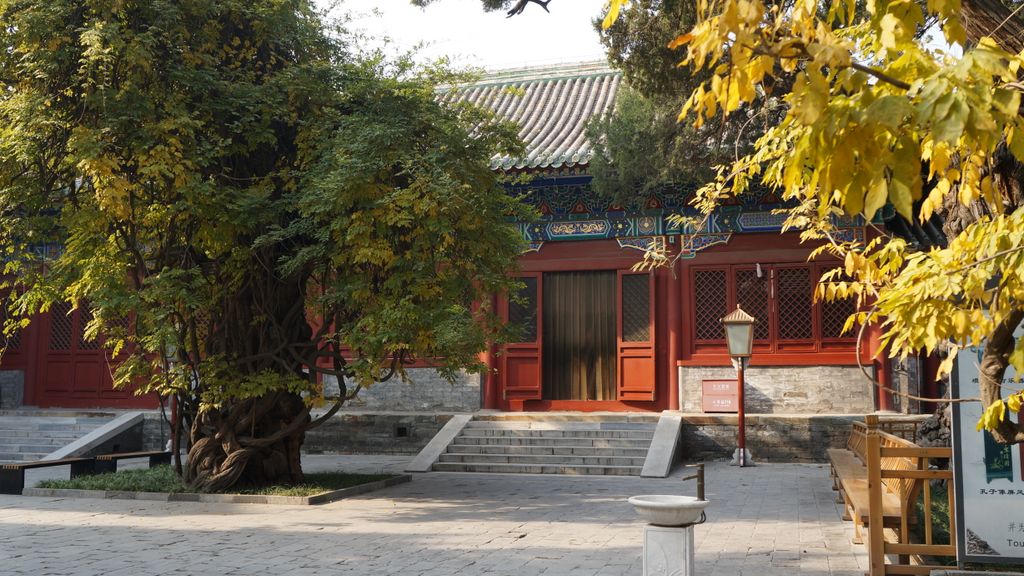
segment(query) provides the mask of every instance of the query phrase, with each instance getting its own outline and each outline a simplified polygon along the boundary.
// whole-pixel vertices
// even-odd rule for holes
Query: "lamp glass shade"
[[[750,357],[752,353],[753,335],[753,324],[757,321],[738,306],[735,310],[724,317],[720,320],[725,328],[728,351],[731,357],[736,358]]]
[[[748,357],[752,354],[753,330],[753,324],[748,323],[740,324],[725,324],[727,344],[730,357]]]

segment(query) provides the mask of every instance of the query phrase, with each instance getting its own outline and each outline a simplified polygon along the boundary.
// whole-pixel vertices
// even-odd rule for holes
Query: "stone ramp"
[[[431,469],[435,471],[452,472],[639,476],[644,466],[659,417],[655,414],[541,414],[510,414],[476,415],[461,428],[434,461]]]
[[[88,412],[33,410],[0,410],[0,462],[7,463],[39,460],[105,425],[115,418],[116,414],[108,412]]]

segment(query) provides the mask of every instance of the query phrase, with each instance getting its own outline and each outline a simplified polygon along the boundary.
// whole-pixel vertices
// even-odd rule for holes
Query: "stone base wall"
[[[0,370],[0,409],[14,409],[22,407],[24,403],[24,371],[20,370]]]
[[[861,414],[875,410],[871,384],[856,366],[831,366],[769,367],[755,366],[745,370],[745,406],[748,414]],[[702,380],[720,379],[735,380],[737,372],[731,367],[682,367],[683,413],[702,413]]]
[[[148,451],[155,450],[161,450],[168,447],[167,442],[171,439],[170,425],[164,419],[160,412],[145,412],[142,428],[142,450]],[[185,434],[183,432],[182,441],[184,445],[185,440]],[[168,411],[167,418],[171,417]]]
[[[442,378],[433,368],[411,368],[407,370],[409,381],[404,383],[398,376],[385,382],[376,383],[368,388],[361,390],[357,396],[343,407],[342,411],[437,412],[468,412],[478,410],[481,405],[481,375],[462,372],[453,384]],[[324,376],[325,392],[329,394],[337,393],[338,387],[336,378],[332,376]]]
[[[303,449],[306,453],[380,454],[417,454],[449,420],[454,414],[368,413],[339,413],[320,426],[306,433]],[[157,450],[165,448],[170,437],[169,425],[164,421],[159,412],[146,412],[142,428],[142,450]]]
[[[417,454],[452,417],[452,413],[417,414],[416,413],[339,413],[320,426],[306,433],[303,450],[308,453],[393,454]]]
[[[845,448],[853,420],[863,421],[863,414],[855,415],[821,415],[817,416],[799,415],[747,415],[745,428],[746,446],[755,461],[794,462],[827,462],[827,448]],[[683,414],[680,452],[684,461],[691,462],[730,458],[737,445],[738,418],[734,415]]]

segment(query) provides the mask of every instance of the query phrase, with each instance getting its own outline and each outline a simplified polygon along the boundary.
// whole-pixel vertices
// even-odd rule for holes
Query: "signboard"
[[[702,380],[702,410],[706,413],[737,413],[739,404],[738,399],[738,384],[736,380]]]
[[[976,426],[984,409],[980,403],[953,404],[953,445],[956,499],[956,519],[958,558],[960,562],[985,562],[1007,564],[1024,564],[1024,473],[1021,447],[997,444],[987,430],[977,431]],[[959,352],[951,380],[953,398],[979,397],[979,370],[981,349],[971,347]],[[1004,383],[1016,391],[1020,386],[1011,367],[1006,371]]]

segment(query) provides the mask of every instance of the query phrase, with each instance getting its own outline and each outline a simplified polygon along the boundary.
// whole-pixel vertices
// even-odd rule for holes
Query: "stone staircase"
[[[38,460],[109,422],[114,418],[114,414],[106,413],[57,412],[42,410],[5,410],[0,412],[0,463]]]
[[[433,465],[434,471],[551,474],[622,475],[639,476],[643,467],[658,419],[657,415],[545,415],[534,416],[512,415],[476,416],[454,439]]]

